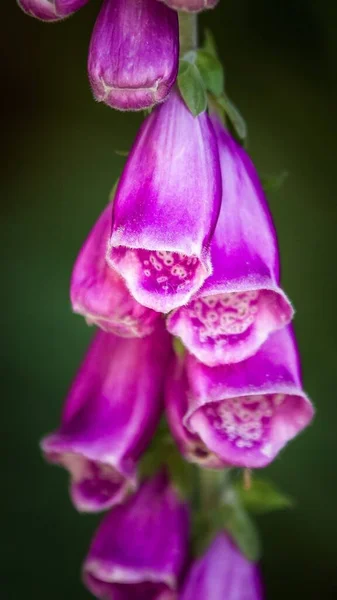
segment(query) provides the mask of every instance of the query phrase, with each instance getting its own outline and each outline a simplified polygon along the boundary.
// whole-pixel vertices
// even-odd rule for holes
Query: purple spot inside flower
[[[177,303],[184,304],[191,296],[194,290],[200,287],[205,275],[205,269],[200,260],[195,256],[188,256],[182,253],[166,251],[154,251],[142,249],[129,249],[121,246],[111,249],[112,262],[125,279],[128,287],[132,294],[143,306],[147,306],[161,312],[168,312],[176,307]]]
[[[179,254],[175,252],[138,250],[137,255],[142,266],[143,280],[143,284],[145,288],[167,294],[174,293],[189,288],[192,280],[194,278],[199,260],[195,257],[188,257],[183,254]]]

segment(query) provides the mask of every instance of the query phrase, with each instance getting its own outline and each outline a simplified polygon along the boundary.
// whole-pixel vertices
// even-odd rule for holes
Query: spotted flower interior
[[[130,249],[119,247],[110,249],[110,254],[113,258],[113,262],[123,276],[130,291],[138,301],[145,306],[157,309],[161,308],[162,312],[167,312],[181,303],[185,303],[200,286],[206,276],[206,270],[197,257],[189,256],[180,253],[162,250],[158,251],[151,251],[143,249]]]
[[[302,429],[306,426],[312,415],[311,408],[307,403],[306,399],[299,396],[280,393],[273,394],[261,394],[230,398],[207,404],[196,410],[188,420],[188,427],[194,432],[198,433],[207,447],[226,462],[236,466],[255,468],[263,467],[270,463],[280,449]]]
[[[269,290],[247,290],[247,291],[201,296],[193,300],[186,306],[176,310],[169,316],[168,327],[172,334],[179,335],[190,351],[203,363],[211,366],[242,361],[252,355],[267,338],[269,334],[285,325],[291,317],[292,309],[288,302],[281,293]]]

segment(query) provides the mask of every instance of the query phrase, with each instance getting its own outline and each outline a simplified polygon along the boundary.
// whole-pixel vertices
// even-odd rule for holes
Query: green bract
[[[263,479],[255,478],[255,475],[249,489],[244,489],[242,482],[236,483],[235,488],[240,498],[242,503],[247,510],[255,514],[261,514],[270,512],[281,509],[292,507],[293,503],[290,497],[280,492],[274,484]]]
[[[180,61],[178,77],[178,86],[182,97],[185,103],[193,115],[196,116],[206,110],[207,106],[207,99],[206,90],[199,70],[194,63],[184,59]]]

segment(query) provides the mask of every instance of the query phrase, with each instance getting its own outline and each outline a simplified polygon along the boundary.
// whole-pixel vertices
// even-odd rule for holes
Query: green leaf
[[[186,60],[181,60],[178,75],[178,86],[181,94],[187,106],[193,115],[196,116],[205,110],[207,106],[207,95],[203,81],[199,71],[196,65]]]
[[[258,532],[254,523],[246,512],[240,507],[240,506],[231,507],[232,511],[225,523],[225,528],[230,534],[243,554],[250,560],[254,562],[258,561],[261,555],[261,546]]]
[[[288,508],[293,506],[293,502],[291,498],[278,490],[270,481],[253,477],[250,489],[244,489],[242,482],[235,482],[235,489],[244,507],[249,511],[255,514],[261,514],[271,512],[277,510]]]
[[[225,504],[212,512],[212,525],[208,532],[207,541],[216,534],[218,530],[225,529],[230,535],[243,554],[250,560],[254,562],[258,561],[261,555],[261,546],[258,531],[253,521],[240,504],[239,498],[235,503]]]
[[[226,94],[223,94],[221,97],[217,98],[217,101],[224,110],[232,125],[236,133],[240,140],[244,141],[247,137],[247,127],[245,121],[236,106],[232,102]]]
[[[210,534],[215,535],[217,531],[224,529],[228,532],[243,554],[250,560],[254,562],[260,559],[261,551],[261,547],[258,532],[253,521],[241,503],[240,497],[236,492],[234,488],[230,485],[225,487],[222,496],[222,504],[209,513],[210,525],[208,538],[209,540]]]
[[[207,53],[216,58],[218,57],[215,40],[213,35],[211,31],[209,29],[205,29],[204,34],[204,39],[203,48]]]
[[[265,191],[267,192],[274,191],[278,191],[282,186],[286,180],[288,178],[289,174],[286,170],[284,170],[278,174],[270,175],[265,175],[261,177],[262,184]]]
[[[223,68],[218,58],[205,50],[201,49],[196,52],[196,65],[198,68],[206,88],[209,91],[217,97],[224,93],[224,77]]]

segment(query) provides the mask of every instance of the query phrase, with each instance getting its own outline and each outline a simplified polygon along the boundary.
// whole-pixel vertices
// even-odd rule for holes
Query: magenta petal
[[[263,191],[254,167],[244,149],[237,144],[214,118],[214,125],[218,139],[222,177],[222,205],[211,246],[212,274],[189,304],[173,312],[168,319],[168,328],[171,333],[180,337],[189,350],[201,361],[210,366],[241,361],[255,353],[272,332],[283,327],[291,321],[293,312],[290,302],[279,286],[279,258],[275,231]]]
[[[190,462],[198,464],[204,468],[217,469],[222,469],[226,466],[223,461],[208,449],[199,436],[190,432],[183,423],[183,419],[188,409],[188,382],[183,358],[173,354],[170,367],[167,374],[165,386],[165,402],[166,418],[172,434],[182,455]]]
[[[120,110],[140,110],[150,107],[166,98],[177,76],[179,47],[178,22],[175,12],[155,0],[104,0],[92,36],[89,52],[88,69],[91,85],[96,99]]]
[[[154,334],[143,339],[124,339],[100,331],[96,334],[67,398],[63,411],[60,429],[42,440],[42,448],[47,460],[60,465],[69,470],[71,477],[71,495],[77,510],[90,512],[106,509],[122,499],[130,486],[134,487],[136,483],[136,467],[137,461],[151,439],[160,417],[163,374],[170,349],[169,336],[163,327],[158,327]]]
[[[187,506],[181,501],[163,472],[151,479],[144,482],[137,493],[132,496],[123,504],[114,508],[103,520],[94,538],[83,567],[84,582],[92,593],[98,598],[113,600],[173,600],[178,580],[187,558],[189,520]]]
[[[126,164],[115,195],[113,214],[113,227],[107,258],[110,264],[123,276],[130,291],[138,302],[157,311],[166,312],[187,302],[200,287],[211,271],[209,255],[209,246],[220,208],[221,182],[217,148],[213,127],[206,112],[194,118],[176,90],[163,105],[155,108],[142,125]]]
[[[301,383],[297,350],[293,332],[289,326],[272,334],[256,354],[240,363],[211,368],[199,362],[190,354],[187,358],[187,373],[190,387],[188,409],[184,422],[191,432],[200,436],[207,448],[228,464],[251,468],[263,467],[270,463],[284,446],[309,424],[313,416],[314,410],[310,401],[303,391]]]
[[[213,8],[217,5],[219,0],[158,0],[164,2],[168,6],[178,11],[192,12],[196,13]]]
[[[179,600],[261,600],[264,596],[261,583],[260,574],[258,566],[250,561],[242,554],[225,533],[219,533],[203,556],[194,563],[186,579],[181,595]]]
[[[17,0],[20,7],[29,15],[44,21],[58,21],[70,15],[78,10],[88,2],[88,0]]]
[[[108,204],[90,233],[81,250],[75,264],[72,275],[70,292],[73,311],[84,316],[88,324],[95,324],[105,331],[114,333],[124,337],[142,337],[151,333],[154,329],[161,315],[137,303],[127,289],[123,280],[117,272],[106,263],[105,257],[108,240],[111,229],[111,222],[112,204]]]

